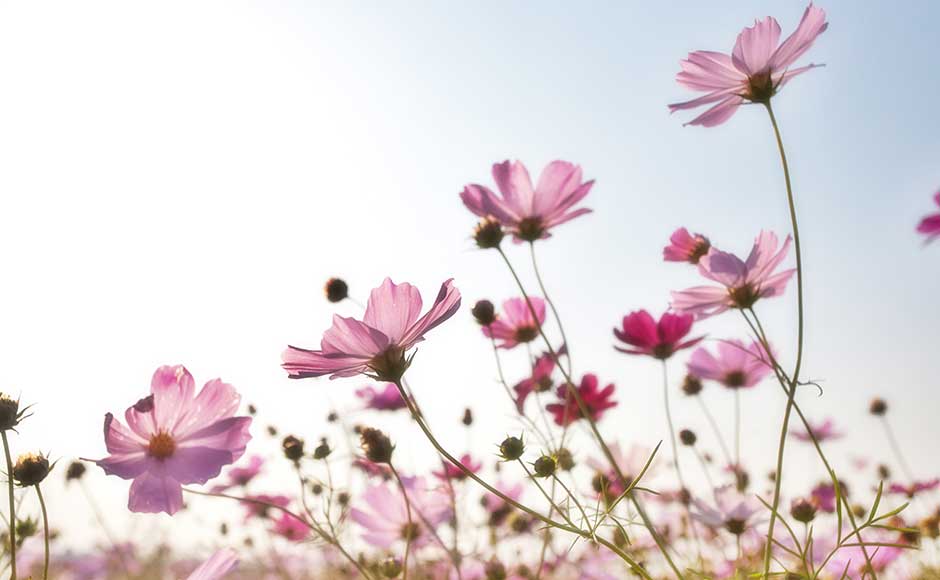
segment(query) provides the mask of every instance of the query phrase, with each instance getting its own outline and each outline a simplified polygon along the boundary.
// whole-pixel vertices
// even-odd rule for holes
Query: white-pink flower
[[[409,539],[413,549],[425,545],[433,538],[425,523],[435,527],[448,520],[452,514],[448,498],[445,493],[428,488],[425,480],[419,477],[411,478],[402,477],[411,507],[411,517],[409,523],[408,506],[400,489],[394,484],[389,482],[369,486],[361,496],[362,504],[351,509],[350,517],[363,528],[363,539],[372,546],[383,549],[389,549],[393,546],[403,546]]]

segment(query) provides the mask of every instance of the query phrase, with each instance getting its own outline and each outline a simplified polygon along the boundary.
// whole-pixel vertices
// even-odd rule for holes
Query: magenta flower
[[[940,213],[936,213],[934,214],[930,214],[923,218],[919,224],[918,223],[917,231],[927,236],[925,243],[929,243],[940,236]],[[940,190],[935,194],[934,199],[937,205],[940,206]]]
[[[823,482],[816,485],[811,491],[810,495],[813,503],[821,510],[827,513],[834,513],[836,509],[836,495],[835,486],[830,482]],[[840,494],[847,496],[849,491],[846,486],[840,482]]]
[[[720,125],[729,119],[743,102],[768,103],[781,87],[792,78],[819,65],[812,64],[796,68],[790,68],[812,45],[816,38],[828,28],[824,11],[810,4],[806,9],[798,27],[787,39],[780,43],[781,28],[774,18],[768,17],[739,33],[731,55],[710,51],[695,51],[679,64],[682,69],[675,78],[680,85],[706,94],[690,101],[668,105],[671,112],[708,105],[713,106],[687,124],[709,127]]]
[[[425,525],[437,526],[450,519],[452,514],[449,505],[449,500],[441,492],[429,490],[423,478],[402,478],[412,509],[411,523],[409,525],[408,510],[400,489],[388,483],[369,486],[360,497],[365,505],[361,508],[355,507],[350,510],[350,517],[364,529],[363,539],[372,546],[382,549],[390,549],[394,546],[403,546],[409,538],[413,549],[427,544],[433,537]]]
[[[216,551],[212,556],[196,569],[188,576],[187,580],[218,580],[224,577],[236,567],[239,560],[237,554],[232,550],[226,549]]]
[[[838,439],[843,437],[844,433],[836,429],[834,422],[831,418],[828,418],[820,424],[814,425],[810,422],[810,431],[817,441],[821,442]],[[809,433],[804,429],[790,431],[791,435],[798,440],[805,442],[811,442],[812,440]]]
[[[293,542],[300,542],[307,538],[310,533],[310,528],[304,521],[293,515],[283,511],[274,521],[272,529],[273,533]]]
[[[352,462],[352,467],[356,468],[362,471],[366,474],[372,477],[380,477],[384,479],[390,479],[392,476],[392,472],[387,465],[376,463],[371,461],[365,457],[356,457]]]
[[[164,366],[157,369],[152,378],[151,394],[126,410],[127,428],[109,413],[105,416],[104,433],[109,456],[96,462],[107,474],[133,480],[130,490],[128,508],[134,512],[165,512],[172,515],[182,507],[182,484],[202,484],[219,475],[222,468],[241,457],[250,438],[249,429],[251,417],[234,417],[241,399],[234,388],[218,379],[207,382],[197,396],[193,378],[183,366]]]
[[[467,185],[460,195],[465,206],[473,213],[483,218],[494,218],[513,234],[516,242],[533,241],[550,237],[550,229],[593,210],[585,208],[571,209],[589,193],[594,181],[582,182],[582,170],[579,166],[563,161],[553,161],[543,170],[537,186],[533,187],[528,171],[520,161],[493,164],[492,175],[502,196],[497,195],[487,187],[476,184]]]
[[[756,341],[747,346],[739,340],[726,340],[718,343],[718,353],[717,357],[702,346],[693,352],[687,366],[689,373],[701,379],[713,380],[733,389],[755,386],[771,372],[770,359],[761,345]]]
[[[421,317],[422,301],[420,292],[409,283],[395,284],[387,277],[382,285],[372,290],[362,321],[334,315],[332,327],[323,334],[320,350],[309,350],[290,346],[283,352],[283,367],[291,378],[317,377],[329,374],[331,379],[371,373],[379,380],[393,382],[400,379],[410,362],[406,355],[409,350],[424,339],[424,334],[448,319],[459,309],[461,295],[450,280],[444,281],[432,307]]]
[[[268,519],[277,513],[284,513],[271,506],[286,508],[291,502],[290,498],[284,495],[262,494],[253,494],[245,496],[245,499],[255,501],[245,501],[241,502],[246,510],[245,520],[247,521],[253,518]]]
[[[399,392],[397,387],[392,383],[385,383],[384,389],[378,390],[370,385],[359,389],[355,392],[356,396],[364,401],[364,408],[382,411],[393,411],[406,408],[407,404]]]
[[[523,414],[524,404],[526,399],[533,392],[544,392],[548,390],[553,386],[552,375],[556,366],[556,359],[550,352],[544,352],[537,358],[532,366],[532,374],[512,387],[516,395],[516,406],[519,413]],[[566,346],[562,344],[562,347],[556,351],[557,356],[564,356],[567,352]]]
[[[510,349],[522,343],[530,342],[539,336],[539,330],[545,320],[545,301],[537,297],[529,297],[533,309],[528,306],[525,298],[512,298],[503,302],[503,311],[492,324],[481,327],[483,334],[487,337],[500,341],[497,348]],[[536,317],[531,316],[534,309]]]
[[[701,275],[720,284],[721,286],[699,286],[672,293],[672,308],[680,312],[694,314],[701,318],[718,314],[732,308],[745,309],[751,308],[759,299],[782,295],[785,290],[787,283],[796,270],[792,269],[777,272],[773,272],[786,257],[791,238],[787,237],[779,251],[777,235],[761,230],[747,259],[743,261],[735,255],[712,248],[699,262],[698,268]]]
[[[888,489],[888,493],[893,494],[901,494],[906,496],[911,500],[919,493],[936,489],[940,486],[940,479],[932,479],[925,481],[916,481],[908,485],[897,483],[892,483]]]
[[[606,410],[615,407],[618,403],[612,399],[616,387],[612,383],[599,390],[599,381],[596,375],[589,373],[584,375],[580,384],[577,389],[592,420],[597,421],[601,419]],[[560,426],[568,425],[583,417],[579,406],[575,398],[569,391],[566,385],[560,385],[556,392],[559,402],[546,405],[546,409],[554,416],[555,423]]]
[[[670,238],[670,244],[663,248],[663,253],[664,261],[683,262],[687,262],[693,264],[697,264],[702,257],[707,254],[710,248],[710,241],[705,237],[700,234],[690,234],[686,228],[682,227],[674,231]]]
[[[614,329],[614,335],[621,341],[634,347],[632,349],[615,346],[616,350],[629,354],[645,355],[664,360],[672,356],[675,352],[692,346],[701,341],[703,337],[699,337],[684,341],[681,340],[690,332],[694,319],[693,315],[665,312],[660,318],[658,322],[645,310],[639,310],[631,313],[622,319],[622,329]]]
[[[445,481],[449,479],[454,480],[463,480],[467,478],[466,473],[458,467],[450,463],[445,463],[440,471],[434,471],[433,475],[440,480]],[[478,473],[482,467],[482,463],[473,459],[469,454],[465,453],[460,458],[460,463],[472,473]]]

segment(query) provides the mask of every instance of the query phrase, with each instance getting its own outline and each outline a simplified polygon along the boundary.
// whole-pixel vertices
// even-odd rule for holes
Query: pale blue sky
[[[428,302],[443,279],[454,276],[468,306],[479,297],[507,298],[515,291],[495,255],[474,251],[468,237],[474,221],[456,195],[467,181],[490,183],[489,165],[505,158],[521,158],[534,174],[556,157],[580,163],[597,185],[585,204],[596,212],[562,227],[540,249],[545,275],[568,327],[576,368],[617,382],[622,405],[605,428],[614,438],[654,443],[665,436],[656,365],[614,353],[609,329],[631,308],[664,309],[670,291],[699,283],[692,269],[660,262],[660,249],[674,227],[685,225],[742,254],[761,227],[789,231],[782,177],[766,114],[746,107],[720,129],[682,128],[691,115],[668,115],[666,104],[693,96],[673,82],[679,60],[693,49],[730,50],[741,27],[772,13],[789,34],[805,8],[799,2],[667,3],[600,2],[340,3],[220,2],[3,4],[0,8],[0,248],[5,281],[0,288],[0,387],[38,404],[21,440],[63,456],[102,454],[101,416],[123,409],[145,393],[152,370],[161,363],[185,363],[201,382],[221,375],[287,428],[319,435],[327,399],[349,405],[354,382],[289,382],[278,366],[279,351],[288,342],[314,347],[332,314],[319,289],[331,274],[346,277],[361,298],[386,275],[419,284]],[[850,452],[887,458],[888,449],[865,410],[871,395],[888,397],[895,425],[921,475],[935,474],[940,466],[928,442],[937,439],[939,245],[923,248],[913,229],[940,183],[936,58],[940,42],[924,25],[940,18],[936,2],[823,2],[831,25],[803,61],[827,64],[793,81],[774,101],[791,161],[805,248],[808,333],[805,375],[822,380],[826,395],[802,397],[811,417],[837,414],[853,438],[832,448],[844,466]],[[454,424],[468,401],[478,412],[475,445],[482,450],[512,427],[488,350],[465,309],[424,343],[411,374],[418,396],[457,452],[465,444]],[[769,382],[745,396],[747,451],[768,469],[784,402]],[[760,305],[784,359],[792,360],[794,296]],[[743,336],[740,321],[729,315],[700,326],[713,337]],[[694,405],[679,401],[676,422],[705,430]],[[711,403],[730,420],[730,397],[714,388]],[[807,452],[790,454],[817,479]],[[118,506],[127,484],[110,481]],[[527,254],[514,247],[511,256],[522,266]],[[431,451],[415,443],[414,459]]]

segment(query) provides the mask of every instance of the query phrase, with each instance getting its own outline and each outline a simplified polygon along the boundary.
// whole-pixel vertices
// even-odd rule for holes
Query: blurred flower
[[[811,491],[811,498],[817,507],[821,510],[827,513],[831,513],[835,512],[836,506],[836,493],[834,485],[830,482],[823,482],[816,485]],[[847,490],[841,482],[840,485],[840,494],[847,495]]]
[[[768,17],[743,30],[738,36],[731,55],[710,51],[695,51],[679,64],[683,70],[677,74],[677,82],[686,87],[707,94],[690,101],[668,105],[671,112],[715,103],[712,107],[687,124],[709,127],[718,125],[728,120],[745,101],[767,103],[788,80],[819,65],[812,64],[792,69],[792,64],[810,48],[815,40],[828,26],[824,11],[811,4],[806,8],[798,28],[780,44],[781,28],[774,18]]]
[[[888,489],[888,493],[893,494],[901,494],[906,495],[909,499],[913,499],[916,494],[926,491],[930,491],[940,487],[940,477],[925,481],[916,481],[906,485],[898,483],[892,483]]]
[[[292,514],[282,512],[274,521],[272,529],[273,533],[294,542],[299,542],[304,540],[310,533],[310,527],[302,520]]]
[[[669,313],[662,314],[658,322],[645,310],[639,310],[631,313],[622,319],[622,329],[614,329],[614,334],[618,339],[634,348],[613,347],[618,351],[629,354],[647,355],[659,359],[666,359],[672,356],[675,352],[692,346],[701,341],[703,337],[699,337],[684,341],[681,341],[691,330],[694,319],[693,315]]]
[[[371,386],[366,386],[357,390],[355,393],[357,397],[363,400],[365,408],[381,411],[393,411],[406,408],[407,404],[400,394],[396,386],[392,383],[385,383],[383,388],[379,390]]]
[[[664,261],[683,262],[687,262],[693,264],[697,264],[702,257],[707,254],[710,248],[710,243],[708,239],[700,234],[690,234],[685,227],[681,227],[673,232],[670,238],[670,244],[663,248],[663,255]]]
[[[775,273],[774,271],[786,257],[791,239],[787,237],[778,252],[778,238],[773,232],[761,231],[747,259],[743,261],[735,255],[712,248],[699,262],[698,269],[701,275],[722,285],[720,286],[699,286],[672,292],[672,308],[677,311],[693,314],[703,318],[721,313],[731,308],[750,309],[759,299],[779,296],[784,292],[788,281],[796,270],[790,269]]]
[[[502,498],[492,493],[488,492],[482,497],[482,504],[488,515],[488,525],[495,526],[502,524],[514,508]],[[523,493],[525,486],[521,483],[508,484],[498,480],[493,486],[506,496],[515,501],[519,501]]]
[[[388,483],[369,486],[360,497],[363,503],[361,507],[353,507],[350,512],[351,518],[364,529],[363,539],[372,546],[383,549],[390,549],[396,545],[404,546],[406,540],[410,538],[412,549],[425,545],[431,540],[431,535],[424,522],[435,527],[450,519],[452,514],[449,505],[449,500],[441,492],[429,490],[423,478],[403,478],[402,479],[412,510],[411,524],[409,520],[407,505],[400,489]]]
[[[234,417],[241,399],[233,387],[217,379],[207,382],[197,396],[193,378],[183,366],[162,366],[154,373],[151,385],[151,394],[126,410],[127,428],[108,413],[105,418],[104,431],[109,457],[95,462],[108,474],[133,480],[130,490],[128,508],[135,512],[165,512],[172,515],[182,507],[182,484],[203,483],[219,475],[221,468],[241,457],[250,438],[249,429],[251,417]]]
[[[544,352],[537,358],[532,366],[531,375],[513,386],[516,397],[515,401],[518,412],[523,413],[525,400],[533,392],[543,392],[548,390],[553,386],[552,375],[556,366],[556,359],[550,352]],[[567,354],[566,346],[562,344],[562,347],[556,351],[557,356],[563,356]]]
[[[223,549],[216,552],[207,560],[190,574],[187,580],[217,580],[222,578],[236,567],[238,563],[238,559],[237,555],[233,550],[227,549]]]
[[[619,443],[615,442],[608,445],[615,462],[629,485],[640,475],[652,455],[652,449],[639,445],[632,445],[623,450]],[[605,476],[604,482],[607,487],[606,491],[609,496],[616,497],[623,493],[624,489],[619,483],[617,474],[613,470],[607,459],[591,458],[586,462],[594,471]],[[643,478],[650,479],[656,473],[656,465],[653,461]]]
[[[940,213],[926,215],[917,226],[917,230],[918,232],[926,235],[926,244],[940,237]],[[935,194],[934,199],[937,205],[940,206],[940,190]]]
[[[252,494],[244,496],[247,501],[241,502],[246,510],[246,521],[252,518],[270,519],[275,515],[283,512],[274,507],[287,508],[291,501],[287,496],[278,494]]]
[[[693,518],[714,529],[724,529],[735,535],[740,535],[753,528],[760,520],[754,517],[761,513],[762,507],[753,497],[742,495],[730,486],[725,486],[718,489],[715,493],[716,504],[712,506],[699,499],[693,499],[691,514]]]
[[[871,572],[861,545],[847,545],[837,550],[826,566],[829,572],[838,578],[848,580],[864,580],[871,577]],[[904,548],[884,544],[893,544],[897,543],[895,538],[885,532],[876,535],[868,534],[865,537],[866,550],[871,561],[871,566],[876,572],[881,573],[904,553]]]
[[[443,464],[442,469],[433,472],[433,475],[439,479],[445,481],[449,479],[459,480],[463,480],[467,478],[465,472],[458,467],[448,462]],[[478,473],[482,467],[482,463],[473,459],[469,454],[465,453],[460,458],[460,463],[472,473]]]
[[[480,328],[486,337],[498,340],[498,348],[510,349],[521,343],[530,342],[539,336],[539,330],[545,319],[545,303],[543,299],[536,297],[529,297],[533,309],[530,310],[525,298],[512,298],[503,302],[503,311],[492,324]],[[536,316],[534,319],[531,311],[534,310]]]
[[[501,195],[497,195],[487,187],[476,184],[468,184],[460,195],[465,206],[476,215],[483,218],[493,217],[512,233],[516,242],[533,241],[550,237],[550,229],[592,211],[586,208],[570,209],[590,192],[594,181],[582,182],[582,170],[579,166],[563,161],[553,161],[543,171],[535,188],[524,165],[518,161],[512,163],[507,160],[493,165],[492,174]]]
[[[590,416],[591,420],[596,421],[600,419],[606,410],[615,407],[618,403],[612,399],[616,386],[612,383],[599,390],[599,381],[596,375],[589,373],[583,376],[581,384],[576,388]],[[557,388],[556,394],[560,402],[546,405],[546,410],[553,414],[556,425],[562,426],[570,424],[579,419],[583,418],[580,408],[575,398],[566,385],[562,385]]]
[[[831,418],[827,418],[821,424],[815,425],[808,421],[811,433],[816,439],[820,443],[825,441],[838,439],[843,437],[844,433],[836,429],[834,422]],[[801,441],[808,442],[812,442],[811,434],[804,429],[791,430],[790,435]]]
[[[247,465],[235,465],[228,469],[226,474],[227,480],[223,483],[212,487],[211,491],[215,493],[220,492],[236,487],[246,487],[262,470],[264,459],[260,456],[254,455],[249,457]]]
[[[308,350],[290,346],[283,352],[283,367],[291,378],[317,377],[329,374],[332,378],[347,377],[362,374],[374,373],[378,379],[392,382],[401,378],[409,363],[405,356],[410,349],[423,340],[425,334],[452,316],[460,306],[460,294],[449,279],[443,283],[433,305],[423,316],[419,316],[422,306],[421,293],[409,283],[395,284],[387,277],[382,285],[372,291],[362,321],[334,314],[332,327],[323,334],[320,350]]]
[[[687,366],[689,373],[702,379],[714,380],[729,388],[753,387],[766,377],[771,371],[770,361],[761,344],[755,341],[748,346],[738,340],[719,341],[717,348],[718,352],[717,357],[703,347],[696,349],[691,356]]]

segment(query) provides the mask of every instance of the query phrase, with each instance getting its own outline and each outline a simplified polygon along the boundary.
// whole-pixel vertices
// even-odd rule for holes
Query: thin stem
[[[734,400],[735,422],[735,466],[740,469],[741,465],[741,414],[740,393],[740,389],[734,389]]]
[[[38,499],[40,505],[43,524],[44,548],[43,580],[48,580],[48,574],[50,558],[50,549],[49,545],[50,539],[50,534],[48,522],[47,508],[39,485],[37,484],[35,487]]]
[[[411,538],[413,531],[412,509],[410,500],[407,493],[406,488],[397,470],[389,461],[389,467],[396,480],[405,502],[406,506],[408,526],[409,530],[405,537],[406,545],[403,560],[402,579],[407,580],[408,576],[408,563],[411,545]]]
[[[568,375],[573,375],[570,348],[564,328],[557,309],[553,301],[548,294],[541,275],[536,258],[534,242],[530,241],[529,245],[532,264],[534,273],[541,292],[545,300],[548,304],[552,312],[562,338],[563,343],[566,348],[566,358]]]
[[[679,459],[678,447],[676,437],[676,433],[672,417],[669,396],[667,367],[665,359],[662,363],[663,389],[663,396],[665,412],[672,450],[674,466],[679,484],[683,490],[687,490],[682,474]]]
[[[717,439],[724,458],[726,465],[731,465],[734,463],[724,438],[717,423],[712,414],[709,410],[701,394],[695,395],[695,397],[701,409]]]
[[[6,430],[0,432],[2,440],[7,468],[9,511],[9,524],[11,580],[16,580],[17,576],[16,567],[16,526],[13,467]]]
[[[802,257],[801,246],[794,199],[786,155],[778,125],[769,100],[765,104],[773,129],[781,159],[784,175],[790,216],[793,233],[797,272],[798,330],[797,352],[795,366],[787,393],[788,397],[779,439],[772,506],[764,554],[764,577],[768,577],[770,566],[773,542],[773,537],[780,498],[783,475],[785,445],[787,440],[789,421],[793,405],[802,362],[804,335],[804,307]]]
[[[575,504],[579,510],[582,516],[584,522],[587,523],[590,521],[585,511],[581,505],[577,498],[571,491],[565,483],[560,479],[557,474],[553,474],[554,480],[558,482],[562,487],[567,494]]]
[[[890,425],[890,424],[885,416],[881,416],[881,420],[885,430],[887,438],[898,463],[909,482],[913,482],[914,478],[911,470],[901,450],[901,448]]]

